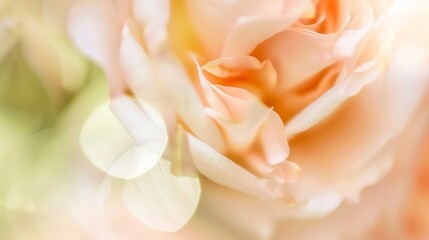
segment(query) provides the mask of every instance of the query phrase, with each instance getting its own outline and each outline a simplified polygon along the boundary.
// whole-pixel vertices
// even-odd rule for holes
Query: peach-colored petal
[[[355,71],[343,81],[339,83],[328,91],[317,100],[311,104],[305,109],[293,118],[286,124],[285,131],[289,137],[306,130],[330,114],[348,98],[355,95],[366,85],[374,81],[382,75],[384,67],[385,66],[376,60],[373,60],[355,69]]]
[[[209,82],[206,78],[201,68],[197,66],[202,87],[209,106],[206,110],[208,114],[214,118],[222,129],[230,150],[236,155],[237,159],[235,159],[240,165],[262,177],[274,178],[281,182],[286,181],[296,181],[299,176],[300,171],[298,166],[284,162],[289,154],[289,150],[286,136],[283,130],[284,126],[279,116],[244,89],[234,87],[216,86]],[[226,68],[233,66],[238,67],[237,71],[247,67],[251,64],[261,67],[253,58],[243,58],[244,61],[237,61],[239,58],[227,58],[218,60],[217,63],[211,62],[204,66],[212,71],[216,75],[214,67],[219,63],[223,63]],[[249,147],[255,148],[255,144],[259,146],[262,153],[252,152]]]
[[[238,18],[234,26],[226,38],[223,47],[221,56],[224,57],[242,55],[251,53],[257,45],[266,39],[285,29],[291,25],[308,10],[310,3],[306,0],[300,0],[298,1],[285,1],[282,6],[284,11],[281,16],[268,17],[254,16],[243,16]],[[242,40],[246,38],[246,42]]]
[[[203,70],[213,76],[215,83],[222,85],[232,86],[234,87],[243,88],[257,95],[261,95],[262,98],[266,92],[272,91],[276,87],[277,81],[277,73],[270,61],[265,61],[261,62],[253,56],[244,55],[242,56],[237,56],[233,57],[221,58],[211,61],[202,66]]]
[[[248,54],[259,43],[286,28],[307,11],[311,6],[310,2],[305,0],[301,1],[289,1],[271,0],[268,2],[240,0],[238,1],[220,1],[206,0],[202,1],[194,0],[188,0],[187,5],[189,14],[204,47],[211,58],[215,58],[223,56],[228,56]],[[247,41],[242,41],[243,37]]]
[[[152,169],[138,178],[128,181],[125,187],[123,199],[125,204],[132,214],[140,221],[153,229],[170,232],[174,232],[180,229],[189,221],[197,207],[201,189],[198,178],[178,176],[172,175],[170,168],[170,162],[161,159]]]
[[[336,34],[322,35],[293,29],[289,29],[278,34],[259,45],[253,54],[260,59],[269,59],[273,64],[278,73],[278,91],[280,92],[294,87],[306,80],[320,71],[338,61],[332,54],[332,50],[337,38]]]
[[[238,149],[245,149],[252,143],[262,122],[266,119],[271,110],[260,102],[256,97],[251,95],[250,93],[243,89],[230,87],[216,86],[210,83],[205,77],[201,67],[197,66],[201,85],[205,94],[206,100],[211,108],[207,108],[206,111],[210,116],[216,120],[218,124],[222,126],[223,132],[233,148]]]
[[[283,127],[282,121],[278,115],[274,112],[271,112],[266,120],[263,124],[260,131],[260,140],[259,140],[265,154],[268,164],[275,165],[285,161],[289,154],[289,148],[287,139],[286,134],[282,131]],[[289,180],[296,178],[294,177],[290,177]],[[292,173],[292,175],[296,175],[296,173]]]
[[[358,200],[353,202],[341,201],[342,197],[334,192],[326,192],[304,206],[300,204],[292,206],[274,201],[266,201],[234,191],[212,183],[203,183],[204,188],[211,190],[205,192],[208,194],[202,196],[201,207],[211,216],[219,220],[225,227],[236,234],[236,238],[247,238],[251,236],[262,236],[269,239],[339,239],[395,239],[391,237],[401,236],[400,217],[403,212],[401,207],[407,197],[405,190],[409,188],[409,179],[413,176],[410,167],[413,168],[413,159],[416,154],[414,148],[419,141],[418,137],[423,126],[427,125],[427,110],[425,121],[411,123],[412,132],[407,138],[404,134],[402,144],[394,148],[402,153],[396,156],[395,165],[383,179],[377,181],[376,185],[366,188]],[[380,224],[387,228],[387,238],[380,238],[380,233],[373,235],[375,228]],[[303,213],[303,209],[313,209],[315,215],[310,219],[305,218],[299,219],[299,215]],[[230,208],[230,215],[225,215],[220,209]],[[354,223],[344,227],[344,221],[350,221]],[[388,195],[390,201],[385,201]],[[398,239],[406,239],[404,236]],[[248,209],[253,209],[249,213]]]
[[[417,162],[414,169],[418,174],[413,175],[412,184],[412,192],[410,193],[410,197],[407,201],[407,205],[404,222],[405,227],[404,227],[410,239],[423,240],[428,238],[429,232],[427,227],[429,223],[429,207],[428,203],[429,195],[429,173],[429,111],[422,109],[425,116],[422,121],[425,127],[422,127],[417,124],[419,132],[423,133],[423,137],[417,146],[417,151],[414,152]],[[429,94],[427,94],[426,99],[429,99]]]
[[[343,197],[351,199],[355,198],[363,187],[373,184],[386,174],[391,167],[393,159],[393,147],[392,139],[397,136],[398,132],[389,122],[389,115],[387,111],[388,102],[380,100],[380,94],[385,85],[382,81],[375,81],[362,90],[359,95],[352,98],[332,116],[305,132],[298,135],[289,142],[291,150],[290,158],[299,165],[304,173],[296,184],[295,195],[298,199],[304,199],[311,198],[311,195],[323,189],[331,189]]]
[[[403,225],[404,210],[404,206],[409,198],[410,188],[414,183],[411,181],[416,177],[415,170],[420,169],[424,172],[425,168],[419,168],[423,162],[417,162],[422,160],[419,149],[427,145],[424,141],[425,133],[427,137],[429,111],[425,108],[421,108],[418,113],[407,126],[405,130],[391,147],[386,153],[391,155],[393,166],[389,167],[389,172],[381,179],[376,180],[375,184],[364,189],[360,197],[354,201],[349,201],[343,202],[339,208],[324,218],[308,220],[288,220],[283,222],[278,229],[277,239],[284,239],[284,236],[290,236],[290,239],[311,239],[315,237],[326,236],[326,239],[343,239],[347,238],[356,239],[426,239],[424,238],[417,238],[418,235],[404,235],[406,232]],[[354,223],[340,228],[337,226],[343,226],[343,222],[349,220]],[[414,205],[420,215],[423,206]],[[380,155],[373,159],[384,158]],[[363,177],[367,173],[358,173]]]
[[[278,226],[277,231],[272,239],[299,240],[315,239],[328,240],[359,239],[372,239],[365,235],[372,230],[382,219],[384,215],[390,210],[389,207],[397,207],[391,203],[396,201],[385,202],[385,196],[395,190],[391,179],[389,183],[385,181],[372,188],[365,191],[362,200],[359,204],[354,204],[348,203],[343,205],[331,214],[320,219],[302,220],[290,220],[284,221]]]
[[[261,68],[261,62],[256,58],[251,56],[245,55],[241,55],[233,57],[219,58],[215,60],[209,62],[204,65],[202,69],[216,76],[221,78],[225,78],[231,75],[236,71],[237,72],[246,70],[251,69],[256,69]],[[223,68],[226,71],[222,71]],[[232,73],[229,71],[233,71]]]

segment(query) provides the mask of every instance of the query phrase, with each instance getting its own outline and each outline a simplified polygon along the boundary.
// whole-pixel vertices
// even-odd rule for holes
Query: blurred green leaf
[[[54,122],[56,115],[50,96],[43,83],[27,64],[22,55],[19,43],[11,49],[9,53],[0,64],[0,118],[13,124],[16,124],[25,128],[29,131],[35,130],[40,127],[45,128],[51,126]]]

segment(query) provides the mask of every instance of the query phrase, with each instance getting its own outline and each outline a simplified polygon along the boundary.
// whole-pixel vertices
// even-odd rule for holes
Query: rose
[[[71,11],[70,31],[78,46],[106,70],[111,87],[112,110],[127,131],[123,129],[107,109],[94,115],[82,133],[82,142],[89,159],[110,175],[129,180],[124,196],[126,205],[140,221],[157,229],[170,231],[179,229],[192,215],[197,203],[200,185],[187,175],[196,175],[195,169],[210,180],[201,177],[204,190],[220,201],[212,202],[203,196],[200,204],[208,209],[231,206],[228,196],[233,195],[246,205],[234,207],[238,212],[234,220],[227,220],[221,211],[209,211],[208,215],[241,233],[266,239],[275,232],[275,223],[287,219],[298,222],[323,217],[334,211],[342,213],[340,205],[349,204],[357,209],[363,206],[350,204],[359,201],[362,190],[379,182],[398,166],[395,147],[421,101],[426,81],[424,69],[428,53],[397,36],[404,31],[391,21],[397,14],[388,15],[392,7],[388,1],[271,1],[263,4],[256,1],[208,1],[167,2],[169,1],[99,2],[82,3]],[[162,185],[163,178],[152,178],[154,171],[161,171],[171,183],[165,192],[151,192],[147,178]],[[250,208],[260,210],[254,219],[259,227],[248,228],[243,223],[248,216],[244,212]],[[193,193],[191,200],[166,198],[179,185],[177,195]],[[168,211],[167,205],[183,209],[181,213]],[[356,229],[346,230],[336,238],[348,236]],[[412,73],[412,82],[404,84],[404,76]],[[130,93],[139,100],[120,97]],[[148,212],[148,206],[157,208],[158,212]],[[404,66],[404,58],[415,60]],[[362,228],[366,229],[377,224],[373,222]],[[168,164],[176,175],[171,175]],[[114,7],[120,14],[113,14]],[[111,155],[106,157],[106,148]]]

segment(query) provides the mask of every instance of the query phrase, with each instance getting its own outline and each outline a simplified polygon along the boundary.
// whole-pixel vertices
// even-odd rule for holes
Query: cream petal
[[[108,17],[112,14],[111,9],[108,4],[96,1],[80,2],[73,6],[70,12],[69,23],[69,30],[71,35],[77,46],[93,60],[104,67],[108,67],[110,58],[113,55],[109,55],[111,47],[115,47],[117,41],[120,33],[117,31],[120,27],[116,19]]]
[[[343,31],[340,35],[333,48],[332,53],[336,58],[341,59],[352,57],[361,42],[361,41],[366,35],[370,29],[370,25],[360,29],[352,29]]]
[[[163,42],[166,41],[167,35],[167,27],[170,15],[170,2],[167,0],[133,0],[133,6],[134,14],[140,23],[144,25],[144,36],[147,43],[148,47],[150,53],[155,53]]]
[[[320,193],[308,200],[304,205],[299,207],[295,217],[300,218],[316,218],[325,216],[333,211],[339,207],[344,197],[337,192],[333,191],[325,191],[327,192]]]
[[[154,229],[169,232],[173,232],[182,228],[190,219],[194,213],[198,204],[201,190],[200,184],[198,178],[174,176],[171,172],[170,167],[170,162],[165,160],[160,160],[152,169],[140,177],[127,182],[125,188],[123,195],[123,200],[126,206],[133,215],[142,223]]]
[[[273,195],[264,184],[262,180],[259,179],[211,147],[191,135],[188,135],[189,146],[191,155],[193,158],[194,163],[199,172],[200,172],[212,181],[222,185],[239,191],[255,195],[270,197]]]
[[[124,70],[124,74],[127,82],[134,94],[141,100],[153,100],[159,98],[159,92],[154,90],[157,87],[155,79],[154,70],[150,59],[133,34],[133,22],[129,21],[123,27],[122,36],[119,56],[122,69]]]
[[[214,123],[205,113],[199,98],[186,73],[178,61],[168,54],[161,59],[157,57],[149,58],[145,51],[139,44],[133,34],[134,26],[130,20],[124,27],[120,55],[121,62],[126,79],[134,94],[140,99],[150,102],[163,109],[163,113],[176,111],[179,116],[191,129],[194,133],[217,148],[222,150],[223,146],[220,135]],[[166,102],[174,103],[172,108],[171,105],[166,106]],[[162,49],[167,52],[170,50]],[[169,86],[168,88],[162,86]]]
[[[97,109],[87,120],[82,131],[80,142],[85,153],[94,165],[109,174],[116,177],[128,179],[137,177],[151,169],[159,160],[167,144],[167,134],[161,118],[156,111],[148,106],[144,106],[140,109],[137,104],[131,100],[126,98],[121,98],[112,101],[111,106],[113,110],[109,110],[109,104],[105,104]],[[116,112],[117,118],[112,112]]]
[[[389,93],[389,99],[390,103],[389,110],[391,115],[390,119],[399,131],[405,127],[419,106],[429,85],[428,79],[429,77],[429,71],[427,67],[427,64],[429,60],[429,50],[427,46],[417,45],[410,45],[406,46],[403,46],[397,49],[395,54],[389,67],[387,78],[387,89]]]
[[[174,175],[183,176],[189,176],[194,177],[198,176],[198,172],[194,165],[190,152],[188,143],[187,139],[188,137],[186,132],[181,125],[177,125],[174,131],[170,132],[170,140],[165,152],[164,151],[163,158],[165,159],[169,159],[172,165],[171,170]]]
[[[119,49],[119,44],[121,33],[121,28],[124,21],[121,17],[125,18],[127,15],[122,8],[115,7],[114,1],[83,1],[73,5],[70,11],[68,25],[68,29],[71,36],[78,48],[90,58],[102,67],[107,74],[109,79],[111,93],[114,95],[119,95],[123,92],[125,87],[122,78],[122,73],[118,67],[119,63],[117,57]],[[128,1],[124,1],[120,6],[125,8]]]
[[[129,97],[123,97],[112,100],[110,104],[111,110],[127,131],[133,138],[138,145],[142,145],[156,142],[160,144],[159,150],[161,153],[164,149],[168,138],[165,126],[162,118],[157,111],[157,110],[149,105],[142,102],[138,102]]]
[[[178,231],[174,232],[167,232],[156,230],[144,225],[135,217],[130,212],[123,203],[123,191],[122,184],[112,184],[112,188],[106,199],[101,205],[96,201],[99,196],[97,186],[93,186],[93,178],[89,181],[82,182],[83,177],[79,174],[78,178],[80,183],[75,185],[77,191],[68,199],[69,205],[68,211],[63,211],[67,214],[72,214],[74,222],[79,228],[78,230],[82,231],[92,239],[99,240],[119,240],[152,239],[156,240],[160,239],[177,240],[216,240],[220,239],[225,240],[230,240],[234,239],[230,232],[226,232],[218,225],[216,221],[211,221],[210,217],[201,214],[199,209],[185,226]],[[69,240],[76,239],[88,239],[86,238],[72,238]],[[42,238],[45,239],[54,239],[54,235],[52,238]],[[57,211],[52,213],[58,215]],[[57,234],[56,237],[61,236]]]

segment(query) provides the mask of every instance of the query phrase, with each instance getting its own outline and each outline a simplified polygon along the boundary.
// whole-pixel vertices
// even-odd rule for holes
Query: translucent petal
[[[107,103],[100,107],[91,115],[85,124],[82,132],[80,141],[84,151],[93,164],[110,175],[122,178],[129,179],[134,178],[146,172],[150,169],[157,163],[165,149],[167,141],[167,135],[160,116],[152,109],[148,106],[141,108],[132,100],[128,98],[122,98],[113,100],[112,107],[116,111],[118,118],[111,112]],[[123,120],[122,122],[117,119]]]
[[[183,227],[191,218],[198,204],[201,188],[198,178],[174,176],[170,169],[170,162],[165,160],[160,160],[150,171],[138,178],[128,181],[125,187],[123,198],[125,204],[132,214],[140,221],[146,225],[157,230],[172,232],[176,231]]]

